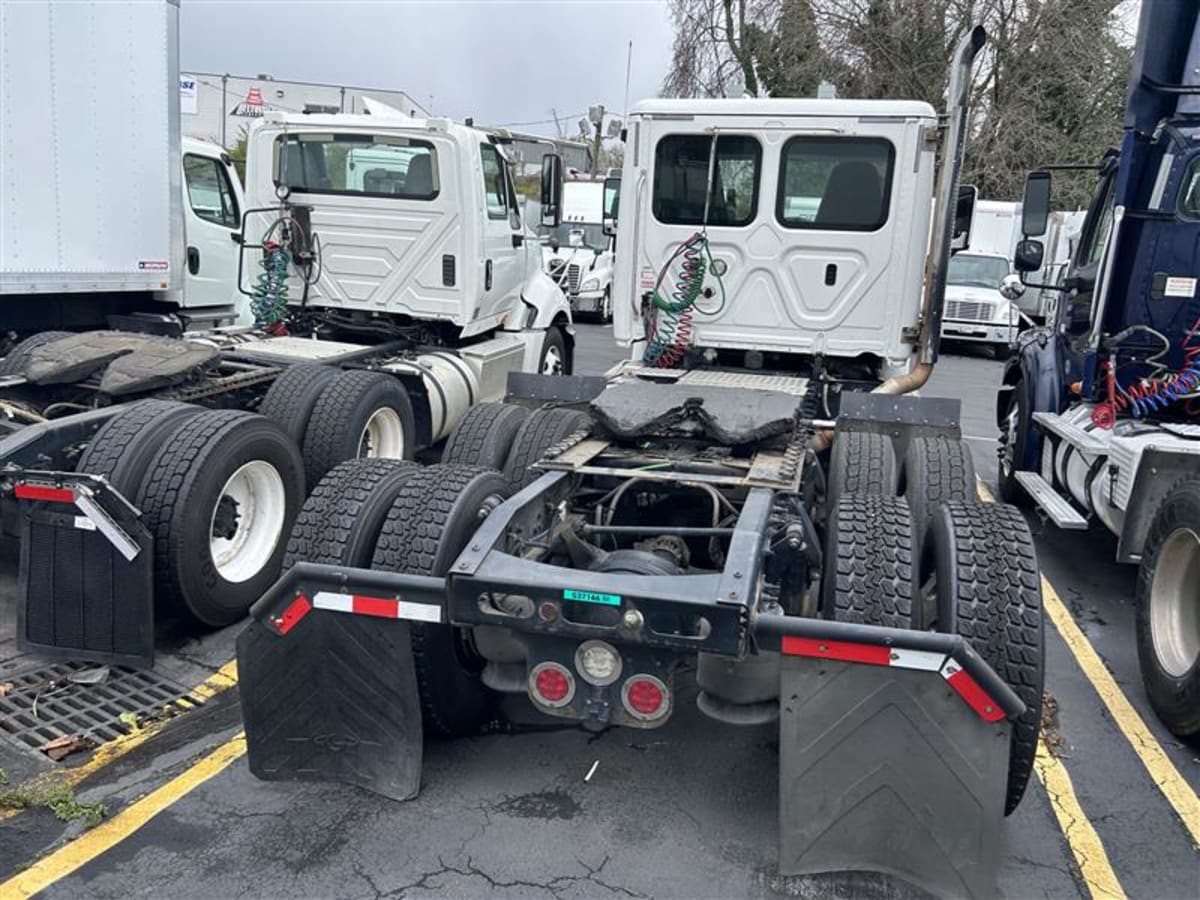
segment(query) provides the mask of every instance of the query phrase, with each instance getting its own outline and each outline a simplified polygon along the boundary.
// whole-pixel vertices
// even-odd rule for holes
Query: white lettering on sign
[[[197,80],[187,76],[180,76],[179,80],[180,100],[180,113],[187,115],[195,115],[198,111]]]
[[[1196,293],[1197,279],[1193,277],[1185,277],[1175,276],[1166,278],[1164,293],[1164,297],[1193,298]]]

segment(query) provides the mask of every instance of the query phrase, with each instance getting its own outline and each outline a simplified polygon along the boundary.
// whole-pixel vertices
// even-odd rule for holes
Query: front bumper
[[[973,341],[1002,344],[1011,344],[1019,330],[1019,326],[996,323],[945,319],[942,324],[942,338],[963,341]]]
[[[596,290],[594,291],[583,291],[573,294],[568,294],[569,301],[573,310],[581,312],[599,312],[602,306],[604,295],[604,290]]]

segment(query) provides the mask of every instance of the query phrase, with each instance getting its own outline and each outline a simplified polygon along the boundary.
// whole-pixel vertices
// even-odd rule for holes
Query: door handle
[[[200,256],[198,248],[190,245],[187,249],[187,264],[189,273],[193,275],[197,275],[200,265]]]
[[[512,245],[514,249],[519,248],[523,245],[525,239],[523,234],[517,233],[512,233]]]
[[[492,260],[489,259],[485,261],[485,290],[491,290],[493,281],[493,269]]]

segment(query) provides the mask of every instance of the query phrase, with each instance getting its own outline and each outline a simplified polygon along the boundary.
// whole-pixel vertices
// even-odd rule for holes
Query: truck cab
[[[179,305],[193,327],[217,325],[249,325],[252,321],[248,305],[237,290],[238,244],[241,234],[241,214],[245,204],[242,186],[228,154],[218,145],[186,137],[182,141],[182,172],[184,223],[185,273]]]
[[[1001,293],[1001,285],[1012,272],[1010,258],[999,254],[972,251],[967,249],[952,257],[947,276],[945,316],[942,327],[943,338],[984,343],[998,352],[1007,352],[1020,324],[1020,312],[1016,304]]]
[[[1060,528],[1081,530],[1097,520],[1117,537],[1116,559],[1140,566],[1135,597],[1139,662],[1148,699],[1167,727],[1185,739],[1200,734],[1200,511],[1200,150],[1198,58],[1200,51],[1200,22],[1195,4],[1142,4],[1120,149],[1109,150],[1095,168],[1098,180],[1077,239],[1073,241],[1054,318],[1022,335],[1008,364],[997,403],[1001,491],[1008,499],[1030,499]],[[1015,265],[1037,289],[1031,275],[1044,267],[1056,169],[1080,167],[1049,165],[1028,175],[1023,210],[1024,240],[1017,246]]]
[[[455,343],[502,331],[528,338],[530,356],[537,359],[546,330],[554,326],[563,339],[551,367],[569,370],[572,335],[569,304],[557,285],[542,271],[541,244],[521,216],[502,137],[445,119],[414,119],[386,109],[369,115],[302,115],[269,112],[249,133],[246,242],[254,246],[279,216],[281,200],[296,211],[319,259],[309,282],[292,276],[287,301],[329,332],[405,331],[416,323],[443,342]]]
[[[935,162],[933,143],[938,117],[928,104],[908,101],[778,99],[774,100],[647,100],[633,107],[618,212],[638,226],[618,229],[614,288],[614,333],[636,358],[669,368],[686,362],[789,369],[873,383],[911,371],[916,361],[916,335],[921,325],[922,281],[929,233]],[[686,307],[670,298],[663,310],[652,301],[655,292],[674,298],[682,288],[666,270],[699,265],[717,276]]]
[[[614,263],[613,240],[603,229],[601,213],[603,202],[604,182],[579,178],[563,183],[563,219],[557,227],[543,230],[543,255],[547,272],[567,295],[576,314],[589,315],[603,323],[611,322],[612,302],[611,289]]]

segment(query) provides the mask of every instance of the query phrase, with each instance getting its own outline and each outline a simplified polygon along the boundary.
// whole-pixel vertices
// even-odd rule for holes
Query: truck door
[[[1114,212],[1116,169],[1114,164],[1103,174],[1082,229],[1070,272],[1064,281],[1058,314],[1059,326],[1070,347],[1071,380],[1077,380],[1083,373],[1077,369],[1086,353],[1093,325],[1093,309],[1101,266],[1113,224]]]
[[[240,227],[241,203],[240,184],[221,158],[190,152],[183,156],[185,199],[185,238],[186,242],[184,296],[183,305],[188,308],[223,306],[231,304],[237,296],[236,283],[238,256],[238,246],[233,239]]]
[[[503,312],[518,302],[525,276],[525,252],[523,232],[507,175],[505,162],[496,147],[488,143],[481,143],[480,148],[484,197],[483,228],[484,273],[482,298],[475,319],[485,319]],[[521,236],[520,240],[514,242],[514,235]]]

